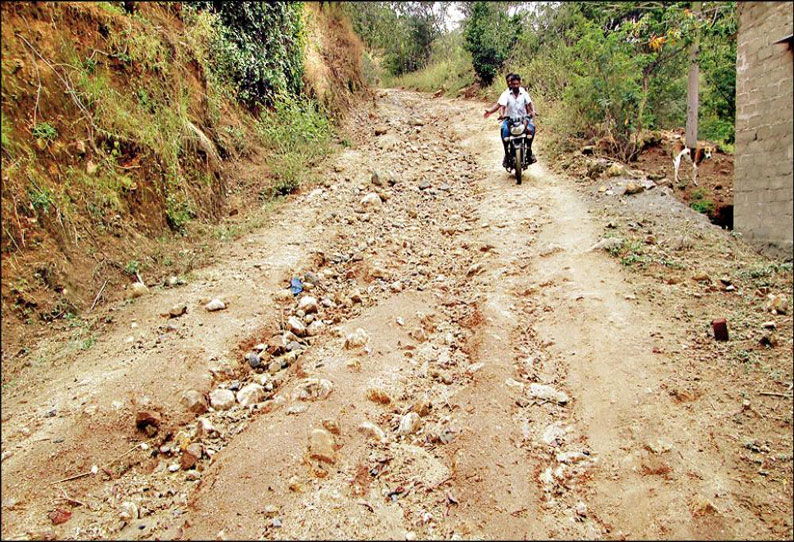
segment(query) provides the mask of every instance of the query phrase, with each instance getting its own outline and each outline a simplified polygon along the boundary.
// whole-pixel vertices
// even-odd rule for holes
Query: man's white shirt
[[[532,102],[531,97],[524,87],[519,87],[519,92],[517,97],[508,89],[503,92],[500,96],[497,103],[501,106],[505,106],[505,116],[511,118],[518,117],[523,118],[526,114],[526,105]]]

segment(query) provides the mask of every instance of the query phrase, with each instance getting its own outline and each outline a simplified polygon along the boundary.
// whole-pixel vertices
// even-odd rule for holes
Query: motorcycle
[[[513,170],[518,184],[522,184],[522,172],[531,164],[530,159],[528,142],[533,136],[528,131],[527,124],[523,118],[514,117],[509,119],[508,125],[509,136],[504,140],[508,142],[508,165],[505,169],[509,172]]]

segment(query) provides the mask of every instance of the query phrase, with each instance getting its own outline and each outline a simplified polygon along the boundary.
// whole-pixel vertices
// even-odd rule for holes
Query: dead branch
[[[106,279],[104,283],[98,293],[94,299],[92,304],[88,311],[89,312],[91,312],[94,308],[95,307],[97,302],[104,290],[107,284],[109,279]]]

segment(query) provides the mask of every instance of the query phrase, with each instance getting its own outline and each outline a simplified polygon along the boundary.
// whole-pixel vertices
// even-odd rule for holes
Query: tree
[[[698,66],[699,38],[696,28],[694,34],[690,48],[690,62],[688,80],[687,107],[686,140],[686,147],[694,149],[697,147],[698,123],[699,66]],[[693,11],[696,17],[700,12],[701,2],[693,2]]]
[[[519,15],[508,16],[506,3],[496,3],[479,1],[473,4],[469,16],[464,23],[464,46],[472,55],[472,62],[475,73],[482,84],[489,85],[503,65],[509,54],[512,47],[516,42],[521,31],[521,21]]]

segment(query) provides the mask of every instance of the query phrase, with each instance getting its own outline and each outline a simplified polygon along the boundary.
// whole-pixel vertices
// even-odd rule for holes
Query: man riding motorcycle
[[[533,121],[535,114],[534,106],[528,93],[521,86],[521,77],[517,74],[507,74],[508,90],[504,91],[497,102],[500,110],[499,118],[504,119],[501,128],[501,137],[505,154],[502,166],[508,168],[510,161],[508,154],[508,144],[506,140],[509,135],[509,118],[524,118],[528,130],[532,137],[528,140],[529,164],[535,163],[537,160],[532,152],[531,146],[534,139],[535,129]],[[484,117],[487,118],[496,108],[484,111]]]

